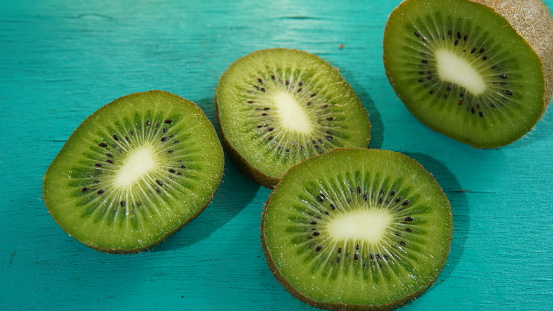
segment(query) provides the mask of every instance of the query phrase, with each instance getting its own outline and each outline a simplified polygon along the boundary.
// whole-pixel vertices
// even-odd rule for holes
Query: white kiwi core
[[[277,112],[279,117],[280,122],[283,126],[285,128],[289,130],[304,133],[309,133],[312,129],[312,125],[307,114],[294,97],[294,96],[285,91],[281,91],[276,93],[273,97],[274,102],[277,108]]]
[[[446,49],[439,49],[435,51],[435,56],[437,64],[437,69],[439,77],[443,80],[449,82],[454,83],[464,88],[474,95],[478,95],[482,93],[486,90],[486,84],[480,74],[473,68],[469,62],[453,52]]]
[[[136,150],[128,156],[124,163],[117,174],[115,180],[115,185],[122,187],[127,187],[133,184],[146,174],[156,167],[155,153],[153,149],[150,145],[144,145]]]
[[[392,222],[392,217],[387,210],[374,208],[369,210],[361,209],[346,213],[331,220],[328,226],[329,233],[335,238],[346,240],[350,239],[357,240],[363,240],[367,242],[378,243],[383,236],[386,230]]]

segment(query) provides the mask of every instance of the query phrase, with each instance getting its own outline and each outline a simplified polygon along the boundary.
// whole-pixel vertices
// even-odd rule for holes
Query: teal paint
[[[372,147],[404,152],[421,162],[441,182],[453,205],[455,231],[450,260],[433,287],[404,310],[550,310],[553,285],[552,178],[553,118],[549,112],[529,136],[499,150],[476,150],[429,130],[412,117],[398,99],[387,81],[381,59],[383,29],[388,15],[400,1],[297,1],[289,2],[211,1],[94,1],[27,1],[0,3],[0,117],[3,134],[0,164],[3,180],[0,192],[0,273],[4,285],[0,297],[0,309],[81,310],[313,310],[292,297],[274,280],[263,258],[259,237],[260,213],[270,191],[250,182],[227,160],[225,178],[211,205],[194,221],[150,251],[133,255],[108,255],[91,250],[65,234],[48,214],[41,198],[42,175],[69,135],[88,115],[114,99],[133,92],[163,89],[197,102],[214,122],[213,91],[220,75],[233,60],[257,49],[281,46],[313,52],[338,67],[369,109],[373,130]]]

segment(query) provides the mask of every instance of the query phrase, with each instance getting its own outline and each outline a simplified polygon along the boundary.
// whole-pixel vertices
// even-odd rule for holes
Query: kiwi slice
[[[53,218],[67,233],[86,245],[101,251],[113,253],[131,253],[143,250],[159,242],[201,213],[210,201],[222,178],[224,162],[222,147],[213,126],[204,113],[197,105],[176,95],[162,91],[148,91],[122,97],[104,106],[87,118],[69,138],[46,172],[43,188],[45,204]]]
[[[520,138],[532,129],[542,116],[551,99],[552,87],[553,20],[546,6],[539,0],[472,1],[466,0],[406,0],[393,11],[386,26],[384,37],[384,63],[389,80],[397,94],[414,116],[424,124],[436,131],[477,148],[494,148],[506,145]]]
[[[217,113],[224,144],[232,160],[253,180],[266,187],[273,187],[290,167],[308,158],[339,147],[367,147],[370,139],[370,126],[367,113],[355,92],[335,68],[317,56],[302,51],[279,48],[256,51],[237,60],[222,75],[216,88],[216,103]]]
[[[262,219],[262,245],[270,268],[276,277],[292,295],[310,305],[320,308],[334,310],[390,309],[403,305],[420,294],[432,284],[442,269],[448,256],[453,230],[451,208],[448,199],[435,179],[418,163],[405,155],[393,151],[370,149],[338,149],[310,159],[291,168],[275,188],[266,204]]]

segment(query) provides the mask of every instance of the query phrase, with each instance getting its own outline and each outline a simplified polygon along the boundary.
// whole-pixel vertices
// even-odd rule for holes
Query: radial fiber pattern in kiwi
[[[414,115],[427,125],[451,137],[478,147],[495,147],[512,141],[526,133],[537,121],[543,109],[544,80],[538,57],[527,44],[509,25],[505,19],[482,5],[463,0],[433,1],[406,1],[398,7],[388,23],[385,36],[385,63],[389,79],[399,96]],[[442,67],[459,76],[451,79],[440,73]],[[468,75],[457,63],[465,64],[475,72],[474,76]],[[452,55],[441,60],[440,54]],[[402,15],[401,11],[410,11]]]
[[[218,116],[223,136],[230,148],[238,154],[246,168],[256,171],[272,180],[278,180],[289,167],[305,159],[338,147],[367,147],[370,135],[370,127],[367,114],[357,95],[335,68],[317,56],[300,51],[284,49],[271,49],[257,51],[241,58],[232,64],[222,76],[217,87],[216,97]]]
[[[326,308],[343,304],[370,306],[390,306],[402,304],[425,290],[438,275],[447,258],[452,231],[451,210],[446,196],[430,174],[414,161],[400,154],[384,150],[339,149],[309,160],[291,169],[277,186],[267,204],[263,218],[263,243],[269,263],[278,279],[297,297],[313,305]]]
[[[522,77],[515,58],[500,49],[498,45],[490,40],[491,34],[482,29],[478,25],[470,24],[460,18],[449,21],[453,23],[444,36],[439,33],[445,29],[436,29],[443,26],[445,22],[443,16],[437,12],[423,19],[418,20],[411,38],[412,44],[409,45],[409,54],[421,56],[411,63],[411,69],[408,73],[414,79],[427,91],[431,99],[441,99],[431,101],[438,107],[444,109],[446,105],[439,104],[442,99],[455,102],[467,112],[463,116],[467,122],[472,123],[477,126],[482,126],[486,123],[477,122],[478,118],[497,118],[505,120],[504,114],[515,114],[521,109],[520,98],[514,97],[513,90],[517,88],[513,77]],[[431,56],[438,50],[448,50],[457,54],[477,72],[481,75],[483,82],[488,90],[482,94],[475,94],[461,85],[452,82],[442,81],[439,76],[437,59]],[[506,108],[499,110],[495,109],[497,105]]]
[[[125,96],[103,107],[86,119],[68,140],[48,170],[44,184],[44,194],[47,207],[54,218],[68,233],[88,246],[107,252],[133,252],[141,250],[156,243],[198,215],[208,203],[216,190],[222,176],[223,164],[222,148],[212,125],[198,106],[178,96],[163,91],[151,91]]]
[[[296,163],[308,157],[319,154],[334,148],[347,144],[348,135],[335,130],[342,127],[348,116],[335,106],[345,99],[335,95],[318,94],[316,90],[321,89],[321,85],[316,85],[313,80],[305,82],[300,78],[306,74],[299,67],[297,70],[291,69],[286,72],[281,72],[279,76],[262,72],[257,73],[258,78],[250,78],[251,88],[243,90],[243,101],[246,105],[238,111],[237,117],[245,120],[245,124],[258,130],[245,132],[253,140],[265,140],[274,144],[267,144],[267,148],[274,160],[284,163]],[[278,104],[274,101],[274,95],[281,93],[290,94],[299,103],[304,103],[306,109],[303,110],[314,129],[307,134],[285,128],[280,121]],[[317,75],[313,75],[312,79],[317,79]]]
[[[402,274],[415,272],[413,265],[426,255],[421,245],[430,243],[424,227],[424,214],[428,212],[428,207],[417,203],[421,195],[415,191],[399,178],[392,183],[390,179],[382,181],[383,176],[366,174],[355,178],[347,174],[336,178],[343,186],[333,185],[322,182],[306,186],[306,193],[298,196],[298,204],[294,205],[295,213],[289,217],[291,224],[287,229],[296,245],[298,254],[302,254],[304,261],[314,274],[319,274],[323,277],[335,278],[348,269],[352,269],[354,276],[379,283],[382,278],[400,278]],[[391,216],[392,222],[381,238],[386,242],[381,244],[367,241],[362,238],[343,240],[334,238],[329,227],[332,221],[350,213],[381,210]],[[344,184],[352,186],[345,189]],[[320,252],[324,247],[327,252]]]
[[[83,143],[98,146],[85,153],[77,165],[72,168],[71,185],[75,186],[74,195],[80,198],[78,205],[84,207],[83,216],[93,215],[93,220],[111,222],[119,220],[123,225],[130,219],[135,229],[139,228],[138,222],[143,221],[151,214],[161,214],[165,212],[157,209],[156,202],[160,196],[176,199],[174,195],[193,191],[195,182],[198,178],[197,169],[201,169],[201,154],[199,149],[187,148],[183,146],[194,146],[189,140],[193,134],[178,124],[184,121],[177,119],[173,120],[170,115],[159,113],[144,117],[138,114],[132,119],[124,116],[97,132],[91,133]],[[116,180],[123,164],[140,148],[145,148],[154,155],[157,169],[138,178],[132,187],[118,186]],[[105,217],[110,213],[113,217]]]

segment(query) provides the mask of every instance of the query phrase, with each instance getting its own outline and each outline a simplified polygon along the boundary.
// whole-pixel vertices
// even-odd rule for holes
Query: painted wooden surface
[[[451,200],[456,228],[449,261],[433,288],[403,310],[552,310],[553,287],[553,161],[553,115],[549,112],[528,137],[498,150],[476,150],[429,130],[413,118],[397,98],[386,78],[382,62],[382,37],[386,19],[400,0],[386,1],[168,1],[138,0],[110,1],[25,0],[0,2],[0,120],[2,135],[0,206],[0,309],[113,310],[313,310],[289,295],[272,276],[263,257],[259,237],[260,213],[270,191],[246,180],[228,160],[224,180],[213,201],[202,215],[157,247],[136,255],[108,255],[88,248],[66,235],[48,214],[41,197],[42,178],[47,167],[73,130],[92,112],[116,98],[134,92],[160,88],[197,102],[214,122],[214,89],[220,75],[234,59],[261,48],[282,47],[301,49],[318,55],[338,67],[357,92],[370,113],[373,130],[371,147],[401,151],[418,160],[436,176]]]

